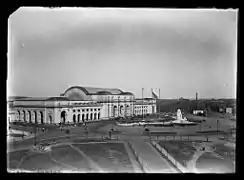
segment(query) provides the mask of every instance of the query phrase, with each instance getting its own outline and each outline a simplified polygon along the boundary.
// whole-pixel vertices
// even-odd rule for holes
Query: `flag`
[[[152,96],[154,99],[158,99],[158,97],[153,91],[152,89]]]

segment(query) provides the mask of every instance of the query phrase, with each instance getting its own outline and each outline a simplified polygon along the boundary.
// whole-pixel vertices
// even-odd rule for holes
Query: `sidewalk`
[[[146,170],[147,168],[148,173],[177,173],[177,172],[162,156],[158,153],[156,149],[155,149],[147,142],[140,139],[135,139],[131,141],[132,145],[139,156],[142,160],[143,162],[143,166],[147,165],[146,166]]]

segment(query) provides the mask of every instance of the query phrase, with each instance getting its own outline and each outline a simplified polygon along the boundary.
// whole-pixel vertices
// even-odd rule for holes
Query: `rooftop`
[[[26,98],[16,99],[16,101],[68,101],[69,99],[65,97],[30,97]]]

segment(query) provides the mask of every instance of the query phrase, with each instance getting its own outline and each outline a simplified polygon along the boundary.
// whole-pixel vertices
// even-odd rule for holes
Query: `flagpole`
[[[108,120],[109,118],[109,107],[110,109],[109,100],[109,96],[107,96],[108,100]]]
[[[161,108],[160,103],[159,104],[159,119],[160,117]],[[160,99],[160,87],[159,89],[159,101]]]
[[[142,121],[143,119],[143,104],[144,106],[143,97],[143,92],[144,88],[142,88]]]

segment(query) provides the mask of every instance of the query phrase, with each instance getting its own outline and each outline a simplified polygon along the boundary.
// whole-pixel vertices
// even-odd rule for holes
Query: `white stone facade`
[[[125,117],[142,114],[142,106],[143,108],[143,114],[147,114],[156,113],[156,100],[152,99],[141,101],[135,100],[134,94],[127,92],[123,92],[118,89],[107,89],[102,91],[98,88],[88,88],[86,89],[82,87],[71,87],[63,94],[59,97],[43,98],[27,98],[15,100],[13,102],[13,106],[10,108],[13,115],[9,118],[11,122],[12,121],[18,121],[31,123],[48,124],[71,123],[79,123],[103,119],[110,119],[116,117]]]

